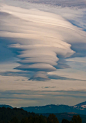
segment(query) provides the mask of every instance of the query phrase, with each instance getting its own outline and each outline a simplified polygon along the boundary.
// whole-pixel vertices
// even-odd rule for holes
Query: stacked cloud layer
[[[65,64],[65,58],[70,57],[85,56],[86,54],[84,51],[86,51],[86,33],[77,27],[72,25],[72,24],[63,18],[59,15],[48,12],[41,11],[37,9],[27,9],[19,7],[12,6],[4,4],[1,4],[0,9],[0,47],[3,49],[2,47],[5,47],[5,52],[7,51],[12,52],[7,55],[11,57],[13,53],[15,57],[19,59],[18,63],[21,64],[15,68],[15,69],[28,72],[32,72],[32,75],[30,79],[35,80],[47,80],[49,79],[47,75],[49,71],[50,72],[55,71],[59,68],[65,68],[69,67],[69,66]],[[2,56],[5,57],[5,56],[6,55]]]

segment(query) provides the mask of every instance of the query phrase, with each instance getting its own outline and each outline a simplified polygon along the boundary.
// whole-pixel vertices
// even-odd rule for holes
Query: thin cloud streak
[[[13,90],[15,91],[11,90],[12,91],[8,90],[10,91],[0,91],[0,103],[4,102],[4,104],[8,104],[12,106],[17,106],[19,107],[24,106],[24,107],[31,106],[35,106],[39,105],[37,106],[43,105],[41,106],[46,105],[50,103],[51,104],[63,104],[64,101],[64,104],[68,105],[72,105],[72,106],[78,103],[78,102],[82,102],[84,99],[84,102],[86,98],[85,94],[86,96],[86,91],[71,91],[73,92],[69,91],[51,91],[53,92],[49,91],[37,91],[21,90],[15,90],[17,91]],[[76,99],[77,97],[77,101]]]

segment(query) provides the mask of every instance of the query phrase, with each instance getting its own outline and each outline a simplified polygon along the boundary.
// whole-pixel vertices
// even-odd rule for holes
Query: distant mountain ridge
[[[21,107],[22,109],[28,112],[41,113],[55,113],[53,114],[58,113],[72,113],[70,114],[74,113],[86,115],[86,110],[85,105],[86,107],[86,101],[81,103],[80,103],[74,106],[62,105],[57,105],[53,104],[42,106],[33,106],[25,107]],[[12,106],[6,105],[0,105],[0,107],[10,108],[14,108]]]
[[[11,108],[12,110],[13,107],[9,105],[1,104],[0,103],[0,107]]]
[[[69,112],[73,113],[82,114],[86,115],[86,108],[75,106],[61,105],[47,105],[45,106],[41,106],[27,107],[20,107],[23,109],[28,112],[41,113],[69,113]]]
[[[86,106],[85,108],[86,104],[86,100],[85,102],[83,102],[73,106],[63,105],[54,105],[54,104],[43,106],[36,106],[24,107],[20,107],[29,112],[42,113],[66,113],[64,112],[68,113],[71,112],[69,113],[74,113],[86,115]]]
[[[86,101],[81,103],[80,103],[74,106],[85,108],[86,108]]]

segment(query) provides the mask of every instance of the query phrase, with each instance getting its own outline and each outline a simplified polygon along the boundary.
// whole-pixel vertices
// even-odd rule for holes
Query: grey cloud
[[[75,80],[82,81],[86,81],[86,80],[76,79],[66,77],[55,75],[49,75],[47,76],[51,79],[64,80]]]
[[[29,80],[33,80],[42,81],[50,80],[49,79],[45,72],[39,72],[37,73],[30,78]]]
[[[56,69],[52,66],[48,64],[40,63],[33,63],[35,64],[27,65],[22,65],[15,68],[15,69],[29,71],[44,71],[48,72],[51,71],[55,71]]]
[[[86,5],[86,1],[82,0],[83,1],[79,0],[75,0],[77,1],[73,0],[72,1],[70,0],[56,0],[50,1],[52,0],[45,0],[47,1],[43,0],[26,0],[24,1],[35,3],[41,3],[45,4],[56,5],[64,7],[78,7],[83,8],[84,7],[85,9]]]
[[[66,100],[68,101],[68,99],[70,96],[72,100],[73,99],[74,102],[73,103],[70,99],[71,103],[71,105],[74,105],[78,103],[78,102],[85,101],[86,99],[86,91],[51,91],[53,92],[49,91],[36,91],[22,90],[18,91],[20,90],[16,90],[12,91],[0,91],[0,104],[3,100],[4,104],[8,104],[14,106],[16,105],[17,106],[21,107],[23,103],[23,106],[30,106],[35,105],[33,106],[39,105],[54,104],[64,104],[68,105],[68,102],[63,102]],[[32,102],[30,104],[30,101],[37,101],[33,104]],[[15,103],[12,102],[16,102],[14,101],[17,100],[17,104]],[[22,104],[21,102],[22,100]]]
[[[26,71],[14,72],[10,71],[4,72],[0,72],[0,75],[5,76],[23,76],[29,78],[28,80],[39,81],[46,81],[51,79],[62,80],[72,80],[77,81],[75,80],[82,81],[86,81],[86,80],[82,79],[84,80],[80,79],[75,79],[62,76],[54,75],[50,74],[52,75],[47,74],[47,72],[41,71],[37,72],[37,69],[35,74],[35,70],[34,69],[34,73],[30,71]],[[24,79],[21,80],[24,81]],[[50,87],[45,87],[48,88]],[[17,79],[17,81],[18,81],[18,80]]]
[[[33,72],[29,71],[31,72],[27,71],[23,71],[17,72],[7,71],[5,72],[0,72],[0,75],[5,76],[21,76],[29,78],[32,76]]]
[[[58,56],[59,60],[58,62],[58,66],[55,66],[57,70],[58,69],[63,69],[70,68],[70,66],[66,63],[65,59],[64,59],[60,56]],[[71,58],[73,56],[72,54]]]
[[[7,46],[6,47],[4,53],[6,52],[9,56],[9,58],[12,58],[12,56],[16,57],[20,60],[19,61],[15,61],[21,65],[13,69],[21,70],[22,72],[14,74],[14,75],[19,74],[17,75],[30,76],[31,76],[32,73],[32,77],[30,77],[30,80],[48,80],[47,72],[54,71],[57,69],[62,69],[70,67],[66,64],[65,59],[68,57],[85,56],[84,50],[85,52],[85,46],[83,50],[83,44],[86,45],[85,39],[86,37],[82,30],[80,30],[76,27],[71,24],[63,18],[61,16],[37,10],[19,8],[11,6],[11,7],[7,5],[2,5],[1,8],[0,17],[1,15],[0,22],[0,38],[1,48],[2,52],[4,49],[3,45]],[[9,75],[9,72],[5,73],[2,74],[4,75]],[[57,78],[64,79],[57,76]],[[11,73],[10,71],[11,75],[13,75],[12,71]],[[31,74],[28,73],[32,72],[31,73]],[[84,34],[84,39],[83,37]],[[3,52],[2,55],[3,57]]]
[[[23,95],[21,92],[17,93],[15,92],[7,91],[5,92],[0,92],[0,99],[16,99],[21,100],[19,99],[28,100],[40,100],[40,99],[40,98],[34,96],[33,93],[32,95],[35,97],[30,97],[32,96],[30,95],[26,94],[23,92]],[[42,99],[41,97],[41,99],[41,101]]]

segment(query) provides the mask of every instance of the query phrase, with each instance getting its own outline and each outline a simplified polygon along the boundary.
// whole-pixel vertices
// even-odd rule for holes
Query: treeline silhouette
[[[13,109],[9,108],[2,107],[1,109],[0,107],[0,123],[59,123],[58,119],[57,118],[54,114],[49,114],[49,116],[47,117],[42,115],[36,114],[32,112],[32,113],[22,110],[24,109],[18,108],[11,108]],[[71,121],[66,120],[68,119],[63,119],[61,123],[82,123],[82,120],[80,116],[78,115],[74,115]]]

